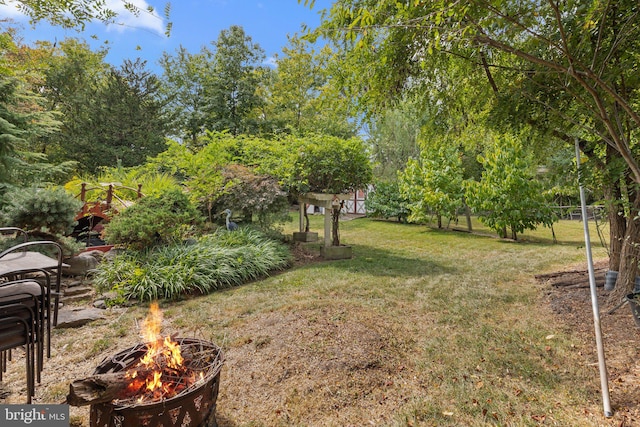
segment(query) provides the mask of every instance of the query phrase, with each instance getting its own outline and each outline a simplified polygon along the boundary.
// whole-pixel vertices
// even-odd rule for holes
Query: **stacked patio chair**
[[[47,285],[47,295],[46,324],[47,336],[50,336],[50,328],[57,325],[58,311],[60,297],[62,269],[68,266],[63,261],[63,249],[57,242],[45,240],[27,241],[27,232],[15,227],[0,227],[0,235],[14,234],[18,240],[21,236],[23,241],[0,252],[0,282],[28,278],[37,278],[41,281],[45,281]],[[42,254],[41,250],[47,250],[54,253],[55,258]],[[47,357],[50,357],[50,346],[47,344]]]
[[[27,391],[27,403],[31,403],[31,399],[35,394],[35,382],[40,382],[40,374],[43,368],[44,339],[47,286],[28,278],[0,283],[0,381],[7,368],[7,361],[11,359],[11,350],[18,348],[24,348]]]

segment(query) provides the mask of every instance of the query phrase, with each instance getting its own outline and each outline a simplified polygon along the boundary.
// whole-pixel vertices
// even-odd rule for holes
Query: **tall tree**
[[[409,100],[400,103],[397,107],[386,110],[373,119],[373,123],[368,142],[371,146],[371,152],[375,166],[375,175],[378,179],[393,180],[397,179],[397,173],[405,167],[409,159],[418,159],[420,152],[418,141],[424,120],[420,116],[421,108]]]
[[[163,71],[161,79],[161,90],[167,106],[169,123],[169,135],[175,137],[193,147],[199,146],[198,139],[205,134],[205,129],[207,117],[207,100],[205,96],[205,87],[208,77],[212,72],[212,59],[213,53],[205,47],[195,54],[190,53],[181,45],[173,56],[165,52],[159,61]]]
[[[16,33],[9,28],[6,32],[0,33],[0,166],[0,180],[5,188],[8,185],[29,185],[55,182],[69,173],[76,166],[71,162],[64,162],[58,165],[53,165],[49,163],[43,142],[47,137],[58,132],[60,125],[53,113],[46,108],[46,100],[41,94],[43,75],[40,67],[44,62],[42,49],[33,49],[16,42]]]
[[[164,128],[163,105],[160,99],[158,78],[146,69],[146,61],[125,61],[119,69],[115,69],[104,62],[105,51],[92,52],[86,44],[73,39],[68,39],[61,42],[50,62],[46,80],[45,93],[51,104],[51,108],[62,115],[63,126],[61,133],[50,141],[52,155],[59,159],[69,159],[77,161],[82,171],[94,173],[102,166],[131,166],[143,163],[147,156],[156,154],[164,149]]]
[[[49,103],[49,109],[58,113],[63,123],[60,133],[49,138],[46,144],[46,152],[55,160],[72,159],[78,161],[82,169],[87,171],[96,169],[92,166],[95,147],[92,143],[93,133],[91,122],[91,116],[96,94],[102,91],[101,87],[108,73],[109,67],[104,61],[107,51],[101,50],[94,52],[86,43],[76,39],[66,39],[58,43],[56,47],[50,46],[51,53],[45,73],[45,80],[43,92]]]
[[[346,109],[347,98],[332,86],[331,78],[332,62],[335,56],[329,47],[325,46],[317,52],[307,40],[297,36],[288,37],[288,44],[282,50],[282,56],[276,56],[276,76],[269,93],[268,101],[271,108],[271,117],[275,122],[275,132],[280,133],[285,131],[295,133],[299,135],[307,133],[322,133],[347,138],[355,135],[356,128]]]
[[[159,82],[156,76],[145,69],[146,61],[137,60],[133,61],[125,60],[120,69],[112,69],[107,76],[105,83],[95,95],[89,123],[93,135],[91,140],[87,141],[92,148],[89,159],[90,163],[84,166],[90,170],[95,170],[99,166],[133,166],[142,164],[150,156],[155,156],[166,148],[164,133],[163,106],[159,97]]]
[[[265,57],[264,52],[260,46],[252,41],[251,37],[246,34],[241,26],[232,26],[228,29],[222,30],[218,38],[212,45],[215,45],[213,67],[206,84],[207,90],[205,94],[209,109],[206,124],[208,130],[217,131],[228,130],[234,135],[255,133],[259,127],[249,113],[260,106],[262,99],[256,94],[259,83],[259,75],[257,71]]]

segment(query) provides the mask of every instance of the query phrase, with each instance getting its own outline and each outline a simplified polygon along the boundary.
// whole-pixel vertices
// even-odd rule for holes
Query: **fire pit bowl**
[[[97,427],[204,427],[217,427],[215,416],[216,402],[219,390],[220,374],[223,361],[221,349],[212,343],[198,339],[186,338],[176,338],[175,341],[179,344],[183,354],[187,355],[190,370],[197,373],[198,379],[175,396],[157,401],[141,402],[135,399],[125,399],[91,404],[90,409],[90,427]],[[139,344],[104,360],[94,371],[94,375],[115,373],[127,370],[136,364],[147,352],[148,344]]]

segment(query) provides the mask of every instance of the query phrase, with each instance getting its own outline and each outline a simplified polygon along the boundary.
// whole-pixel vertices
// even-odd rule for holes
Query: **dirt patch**
[[[639,349],[637,344],[640,339],[640,329],[635,324],[628,305],[622,306],[610,314],[606,310],[610,291],[604,291],[604,273],[607,267],[607,261],[597,261],[594,266],[603,345],[608,375],[611,405],[614,412],[614,417],[617,426],[633,426],[640,425],[640,387],[638,386],[640,378]],[[578,337],[589,351],[585,356],[590,360],[597,361],[597,350],[591,294],[587,268],[582,264],[553,274],[536,277],[542,282],[549,285],[544,297],[556,316],[557,324],[564,326],[574,337]]]
[[[286,314],[278,313],[263,314],[246,320],[242,328],[243,336],[229,337],[241,342],[231,345],[227,353],[224,383],[219,399],[221,411],[218,418],[220,426],[232,426],[239,422],[260,425],[281,425],[303,421],[309,425],[316,425],[330,414],[336,425],[382,425],[396,408],[411,396],[411,388],[405,388],[402,379],[403,348],[397,341],[396,325],[390,325],[370,313],[360,311],[356,316],[346,307],[332,305],[331,308],[310,308]],[[226,419],[225,414],[233,415],[233,419]]]

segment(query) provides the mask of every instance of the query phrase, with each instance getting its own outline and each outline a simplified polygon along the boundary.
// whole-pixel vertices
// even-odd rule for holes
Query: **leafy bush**
[[[367,215],[376,218],[396,218],[400,222],[406,222],[410,212],[408,199],[401,195],[397,181],[381,181],[376,184],[374,190],[368,193],[365,205],[367,211]]]
[[[254,170],[242,165],[232,164],[225,167],[222,172],[224,180],[224,189],[216,203],[216,207],[221,211],[226,208],[236,211],[242,212],[247,220],[253,220],[254,216],[261,228],[267,229],[275,223],[287,221],[289,204],[287,196],[275,178],[268,175],[257,174]]]
[[[105,226],[104,237],[109,244],[124,245],[134,249],[141,249],[158,244],[180,241],[199,223],[199,214],[186,195],[179,190],[171,190],[155,196],[142,197],[138,202],[117,215]]]
[[[290,262],[290,253],[286,245],[267,238],[261,233],[248,227],[231,232],[222,229],[213,234],[205,236],[193,244],[179,244],[152,248],[146,251],[127,251],[114,257],[113,261],[99,264],[94,283],[102,290],[111,288],[115,290],[121,299],[136,299],[144,301],[159,299],[175,299],[184,295],[197,293],[204,294],[223,288],[241,284],[268,275],[270,271],[286,268]]]
[[[506,135],[498,139],[486,152],[484,156],[479,158],[484,168],[480,182],[469,182],[466,193],[466,198],[470,207],[478,214],[481,221],[499,234],[503,238],[507,238],[507,228],[511,229],[511,239],[517,239],[517,235],[527,229],[534,230],[540,225],[552,226],[557,218],[550,206],[540,181],[536,179],[535,166],[531,154],[527,153],[521,141],[511,136]]]

